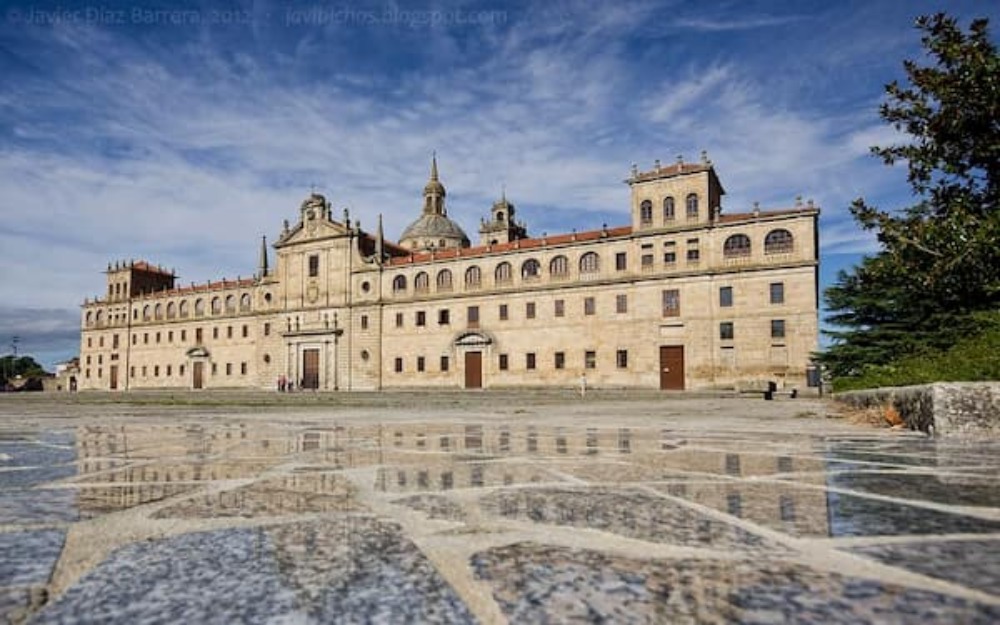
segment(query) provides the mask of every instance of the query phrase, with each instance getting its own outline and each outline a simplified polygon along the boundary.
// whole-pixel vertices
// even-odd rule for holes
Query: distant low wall
[[[938,383],[914,386],[885,388],[839,393],[834,396],[837,400],[858,408],[881,407],[891,404],[910,429],[930,432],[932,427],[935,435],[952,436],[1000,436],[1000,382],[984,382],[980,383]]]

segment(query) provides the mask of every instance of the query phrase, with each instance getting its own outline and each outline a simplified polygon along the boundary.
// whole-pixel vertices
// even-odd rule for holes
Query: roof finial
[[[432,151],[432,165],[430,177],[431,181],[438,181],[438,171],[436,159],[436,151]]]

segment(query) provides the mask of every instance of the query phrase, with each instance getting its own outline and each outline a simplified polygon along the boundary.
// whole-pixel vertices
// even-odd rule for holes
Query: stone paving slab
[[[280,622],[617,623],[991,623],[1000,621],[1000,445],[992,441],[940,442],[915,433],[866,429],[833,417],[831,406],[815,400],[767,402],[719,397],[607,393],[586,397],[548,391],[539,393],[420,393],[282,398],[264,394],[138,395],[118,404],[108,395],[53,399],[0,399],[0,622],[68,623]]]

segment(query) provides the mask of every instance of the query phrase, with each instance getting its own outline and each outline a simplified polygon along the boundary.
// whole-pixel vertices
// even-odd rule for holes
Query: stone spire
[[[376,246],[375,248],[376,262],[380,264],[384,261],[384,241],[383,220],[383,216],[379,212],[376,236]]]
[[[258,269],[259,277],[262,278],[266,277],[269,273],[268,257],[267,248],[266,236],[262,236],[262,241],[260,251],[259,264]]]
[[[433,153],[432,160],[430,178],[424,189],[424,203],[423,214],[433,214],[446,216],[446,212],[444,208],[444,200],[446,193],[444,186],[439,180],[438,169],[436,159],[436,153]]]

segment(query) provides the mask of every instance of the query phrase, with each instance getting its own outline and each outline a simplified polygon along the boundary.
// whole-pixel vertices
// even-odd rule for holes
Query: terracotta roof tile
[[[410,255],[390,259],[388,265],[393,266],[400,266],[412,263],[421,263],[433,260],[438,260],[496,255],[514,251],[558,245],[573,242],[579,242],[597,240],[605,237],[614,238],[631,235],[632,231],[631,226],[618,227],[574,233],[549,236],[542,238],[534,238],[522,239],[507,243],[490,246],[482,246],[460,249],[449,249],[433,252],[422,252]]]

